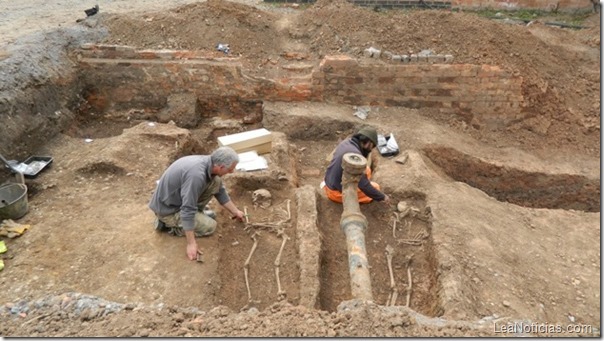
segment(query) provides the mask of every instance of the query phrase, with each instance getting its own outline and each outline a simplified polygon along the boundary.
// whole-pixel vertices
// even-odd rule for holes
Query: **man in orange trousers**
[[[325,182],[324,190],[328,198],[335,202],[342,203],[342,174],[343,176],[342,161],[343,155],[347,153],[354,153],[359,154],[367,158],[372,150],[377,146],[377,133],[375,129],[370,127],[366,127],[361,129],[351,137],[341,142],[334,151],[333,157],[326,171],[324,182]],[[358,185],[357,191],[359,203],[371,203],[373,200],[387,204],[390,204],[390,198],[380,190],[380,186],[376,183],[370,181],[371,177],[371,169],[368,167],[364,175],[362,175]]]

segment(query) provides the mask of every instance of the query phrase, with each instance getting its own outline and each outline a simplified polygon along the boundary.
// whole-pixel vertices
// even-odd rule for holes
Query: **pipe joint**
[[[353,153],[347,153],[343,155],[342,164],[343,169],[345,173],[352,175],[360,176],[364,173],[367,166],[367,162],[366,158],[359,154]]]
[[[356,212],[344,211],[341,217],[340,224],[342,231],[346,234],[348,229],[356,226],[360,227],[361,232],[365,232],[368,226],[368,222],[365,216],[361,212]]]

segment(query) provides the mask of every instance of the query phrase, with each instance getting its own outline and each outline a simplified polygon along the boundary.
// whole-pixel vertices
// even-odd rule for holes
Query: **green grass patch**
[[[513,10],[478,9],[480,10],[463,10],[467,13],[473,13],[481,17],[492,19],[506,19],[521,20],[526,22],[534,20],[540,20],[546,22],[554,22],[563,23],[576,26],[581,26],[590,13],[576,13],[554,12],[549,11],[525,9]]]

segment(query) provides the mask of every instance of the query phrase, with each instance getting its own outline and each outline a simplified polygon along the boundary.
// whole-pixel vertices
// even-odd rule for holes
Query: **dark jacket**
[[[366,156],[362,154],[360,143],[356,138],[352,137],[341,142],[337,147],[334,153],[333,158],[326,170],[325,179],[325,184],[332,190],[342,191],[342,174],[343,176],[342,161],[343,155],[347,153],[354,153]],[[365,174],[363,174],[358,185],[359,189],[369,197],[376,201],[382,201],[385,199],[385,195],[380,191],[373,187]]]

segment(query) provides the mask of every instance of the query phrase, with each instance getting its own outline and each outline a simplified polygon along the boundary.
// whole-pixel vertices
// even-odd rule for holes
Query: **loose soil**
[[[288,238],[281,258],[280,279],[287,298],[279,299],[273,264],[284,239],[275,231],[261,230],[256,251],[250,259],[250,292],[246,287],[243,268],[254,243],[251,232],[214,204],[220,226],[214,236],[197,240],[204,253],[203,264],[186,260],[183,239],[152,231],[153,216],[146,206],[157,180],[168,165],[182,155],[209,153],[216,145],[216,136],[241,129],[224,130],[206,119],[191,129],[141,120],[115,121],[120,112],[81,116],[35,153],[54,156],[54,163],[37,178],[27,180],[30,212],[17,223],[32,225],[21,237],[6,240],[9,251],[1,255],[6,267],[0,274],[0,336],[496,336],[492,322],[528,321],[543,324],[584,324],[598,329],[580,335],[600,335],[600,211],[593,206],[556,206],[529,183],[521,201],[501,188],[517,182],[568,174],[586,180],[588,200],[599,194],[599,167],[600,145],[600,16],[586,13],[583,23],[588,29],[574,30],[545,25],[546,17],[527,25],[511,25],[462,12],[432,11],[380,11],[356,7],[342,1],[319,1],[311,6],[276,6],[250,1],[103,1],[98,15],[76,25],[85,8],[73,1],[40,5],[28,0],[0,5],[0,61],[25,43],[21,38],[75,25],[108,30],[97,42],[153,49],[194,49],[221,56],[215,45],[226,42],[250,74],[270,77],[317,64],[325,55],[342,53],[363,59],[363,49],[372,47],[403,54],[424,50],[453,55],[456,63],[498,65],[523,77],[529,117],[497,132],[466,124],[461,118],[424,109],[372,108],[366,122],[355,118],[350,106],[316,103],[264,103],[264,127],[285,134],[294,171],[258,177],[234,174],[224,179],[234,201],[240,208],[247,207],[254,222],[276,222],[284,219],[288,200],[291,206],[291,221],[283,225]],[[394,207],[374,203],[360,207],[370,222],[366,240],[375,304],[351,301],[345,238],[340,229],[341,206],[331,202],[317,189],[318,228],[322,238],[321,289],[316,309],[299,306],[301,288],[295,232],[297,186],[318,186],[325,171],[327,153],[362,124],[373,124],[381,132],[393,132],[407,160],[404,164],[379,156],[376,179],[397,203],[404,200],[422,213],[405,218],[392,229]],[[409,307],[384,307],[391,289],[385,250],[387,245],[395,246],[394,277],[400,288],[397,306],[404,306],[408,281],[406,257],[412,257],[413,289]],[[479,176],[484,169],[514,175],[496,188],[479,187],[486,182],[459,169],[457,162],[468,162]],[[266,187],[273,195],[271,208],[253,208],[252,191]],[[270,166],[280,165],[284,155],[269,155]],[[418,247],[405,243],[419,234],[425,236]],[[573,184],[560,181],[561,191]],[[529,335],[560,335],[537,332]]]

